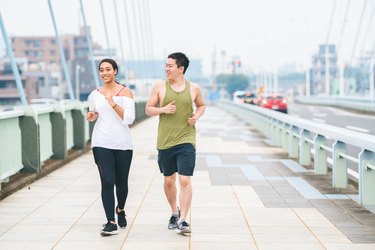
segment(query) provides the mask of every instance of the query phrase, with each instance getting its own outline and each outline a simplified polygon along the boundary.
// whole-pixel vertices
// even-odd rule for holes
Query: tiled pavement
[[[98,173],[91,153],[86,154],[27,187],[0,201],[0,249],[194,249],[362,249],[375,249],[375,216],[350,198],[356,198],[357,191],[352,187],[338,190],[331,187],[329,176],[317,176],[291,159],[278,148],[273,146],[262,136],[250,126],[245,124],[226,112],[210,106],[198,124],[197,166],[193,180],[193,199],[189,217],[193,233],[186,237],[166,229],[170,213],[162,187],[163,179],[157,167],[155,146],[157,122],[157,118],[151,118],[135,126],[131,129],[135,147],[134,157],[130,177],[130,190],[126,207],[128,223],[127,229],[121,229],[119,235],[108,237],[102,237],[98,234],[105,219],[100,196],[100,186]]]

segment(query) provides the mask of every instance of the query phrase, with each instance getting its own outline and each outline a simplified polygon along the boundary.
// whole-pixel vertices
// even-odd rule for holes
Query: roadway
[[[342,109],[330,107],[323,106],[319,106],[305,105],[294,103],[289,103],[288,112],[291,116],[299,117],[321,123],[328,124],[348,129],[359,132],[375,135],[375,115],[367,114],[362,114],[357,112],[347,111]]]
[[[369,114],[365,114],[354,111],[349,111],[333,107],[308,105],[301,104],[295,103],[288,103],[288,112],[290,116],[298,117],[320,123],[327,124],[359,132],[368,134],[375,135],[375,115]],[[358,178],[358,165],[352,162],[348,162],[349,173],[356,181]],[[347,149],[349,155],[357,155],[361,152],[361,148],[355,147],[349,145]],[[327,140],[327,145],[332,145],[333,142],[331,140]]]

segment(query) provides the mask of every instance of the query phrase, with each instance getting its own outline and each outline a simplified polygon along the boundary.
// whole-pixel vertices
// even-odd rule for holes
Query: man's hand
[[[171,102],[165,106],[163,108],[164,113],[168,114],[172,114],[175,113],[176,109],[176,106],[174,105],[175,101],[173,101]]]
[[[188,121],[189,125],[193,126],[194,125],[195,125],[198,119],[198,118],[195,113],[192,113],[190,117],[189,116]]]

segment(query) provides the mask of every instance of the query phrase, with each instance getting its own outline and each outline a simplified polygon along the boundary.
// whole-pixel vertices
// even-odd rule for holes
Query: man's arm
[[[146,104],[145,113],[149,116],[154,116],[159,115],[163,113],[170,114],[174,113],[176,111],[176,107],[174,104],[174,100],[170,103],[163,107],[157,107],[161,100],[160,99],[160,93],[162,86],[163,83],[164,85],[164,82],[157,82],[153,87],[151,93],[151,94]]]
[[[196,107],[195,112],[188,120],[188,123],[191,125],[195,125],[195,124],[200,117],[204,114],[205,110],[206,106],[205,108],[204,100],[201,89],[198,85],[195,85],[195,93],[196,93],[194,101]]]
[[[198,120],[204,113],[206,108],[204,101],[203,95],[200,87],[198,85],[197,88],[197,93],[195,101],[196,108],[195,115],[195,117],[196,115]]]

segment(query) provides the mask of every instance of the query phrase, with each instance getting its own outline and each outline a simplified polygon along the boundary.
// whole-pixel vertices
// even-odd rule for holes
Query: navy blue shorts
[[[196,152],[194,145],[189,143],[177,145],[167,149],[162,150],[158,150],[158,164],[161,172],[165,176],[170,176],[177,172],[181,175],[192,176],[194,171],[195,166]]]

